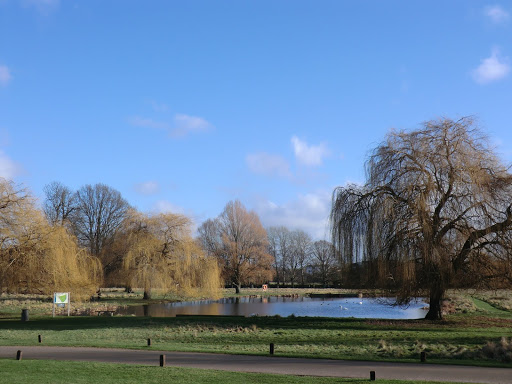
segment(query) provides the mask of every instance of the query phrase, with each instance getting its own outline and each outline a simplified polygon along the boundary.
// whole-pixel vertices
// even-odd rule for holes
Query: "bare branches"
[[[333,241],[345,260],[351,262],[366,262],[378,270],[376,276],[393,275],[391,281],[398,287],[409,287],[401,292],[411,294],[411,283],[417,293],[427,289],[437,298],[430,297],[434,312],[439,312],[438,304],[432,304],[432,300],[440,300],[445,288],[454,281],[454,276],[463,271],[462,266],[473,260],[474,254],[480,253],[512,230],[512,219],[509,202],[512,191],[512,176],[491,149],[486,139],[475,126],[472,118],[463,118],[457,121],[446,119],[426,122],[422,129],[411,132],[397,131],[390,132],[383,143],[374,150],[366,165],[367,181],[364,186],[339,187],[334,191],[331,217]],[[512,250],[509,243],[503,241],[499,244],[503,250]],[[386,285],[386,281],[381,281],[380,285]]]
[[[248,211],[238,200],[229,202],[217,219],[207,221],[199,228],[200,242],[208,247],[211,253],[215,254],[222,265],[225,280],[234,283],[238,292],[242,283],[260,283],[270,280],[272,274],[271,270],[272,258],[268,253],[268,243],[267,234],[255,212]]]

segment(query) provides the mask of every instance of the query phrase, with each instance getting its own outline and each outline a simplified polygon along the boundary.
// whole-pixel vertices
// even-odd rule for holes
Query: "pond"
[[[378,318],[385,319],[415,319],[422,318],[426,315],[425,302],[418,300],[412,301],[408,307],[402,307],[392,306],[393,300],[383,298],[375,299],[371,298],[337,297],[294,297],[272,296],[270,297],[250,297],[228,298],[214,301],[210,300],[206,301],[180,302],[121,307],[115,313],[119,315],[127,315],[161,317],[173,317],[177,315],[209,315],[248,316],[271,316],[278,315],[284,317],[292,315],[297,316],[332,317]]]

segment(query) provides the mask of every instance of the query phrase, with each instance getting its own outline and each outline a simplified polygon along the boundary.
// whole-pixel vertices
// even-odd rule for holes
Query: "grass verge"
[[[380,320],[344,318],[260,317],[217,317],[197,316],[169,318],[125,317],[95,317],[78,317],[36,318],[26,322],[15,320],[0,320],[0,345],[37,345],[40,334],[44,345],[63,346],[79,346],[147,349],[147,338],[152,340],[151,348],[158,350],[263,355],[268,354],[270,342],[275,344],[275,354],[279,356],[357,360],[417,362],[421,352],[426,351],[429,362],[455,364],[509,366],[508,354],[509,343],[500,343],[504,339],[512,338],[511,320],[505,319],[470,316],[453,316],[442,322],[430,322],[422,320]],[[496,352],[488,346],[496,345]]]
[[[287,383],[308,384],[332,384],[336,383],[359,384],[368,383],[368,380],[358,379],[323,378],[315,377],[231,372],[185,368],[168,367],[164,368],[133,365],[99,363],[29,360],[16,361],[14,360],[0,359],[0,370],[2,374],[2,382],[9,383],[40,384],[67,384],[71,382],[77,384],[95,384],[99,382],[103,384],[121,383],[126,384],[154,384],[167,382],[193,384],[205,383],[214,384],[236,383],[255,384],[283,384]],[[379,379],[379,383],[386,384],[405,384],[412,383],[433,384],[433,382],[383,380]]]

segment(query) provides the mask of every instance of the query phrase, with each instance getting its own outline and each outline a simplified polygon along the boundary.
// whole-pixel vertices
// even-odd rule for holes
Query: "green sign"
[[[69,301],[69,293],[67,292],[63,293],[54,293],[54,303],[59,304],[67,304]]]

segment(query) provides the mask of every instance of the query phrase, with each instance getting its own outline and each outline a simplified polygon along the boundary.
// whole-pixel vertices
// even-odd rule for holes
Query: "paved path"
[[[376,371],[376,379],[424,380],[500,384],[512,384],[512,368],[491,368],[441,365],[348,361],[320,359],[286,358],[281,357],[232,355],[142,350],[33,346],[0,346],[0,358],[15,358],[18,350],[23,352],[23,359],[41,359],[91,361],[132,364],[159,365],[160,354],[166,355],[166,366],[174,366],[233,371],[286,374],[314,376],[327,376],[351,378],[370,378],[370,371]]]

